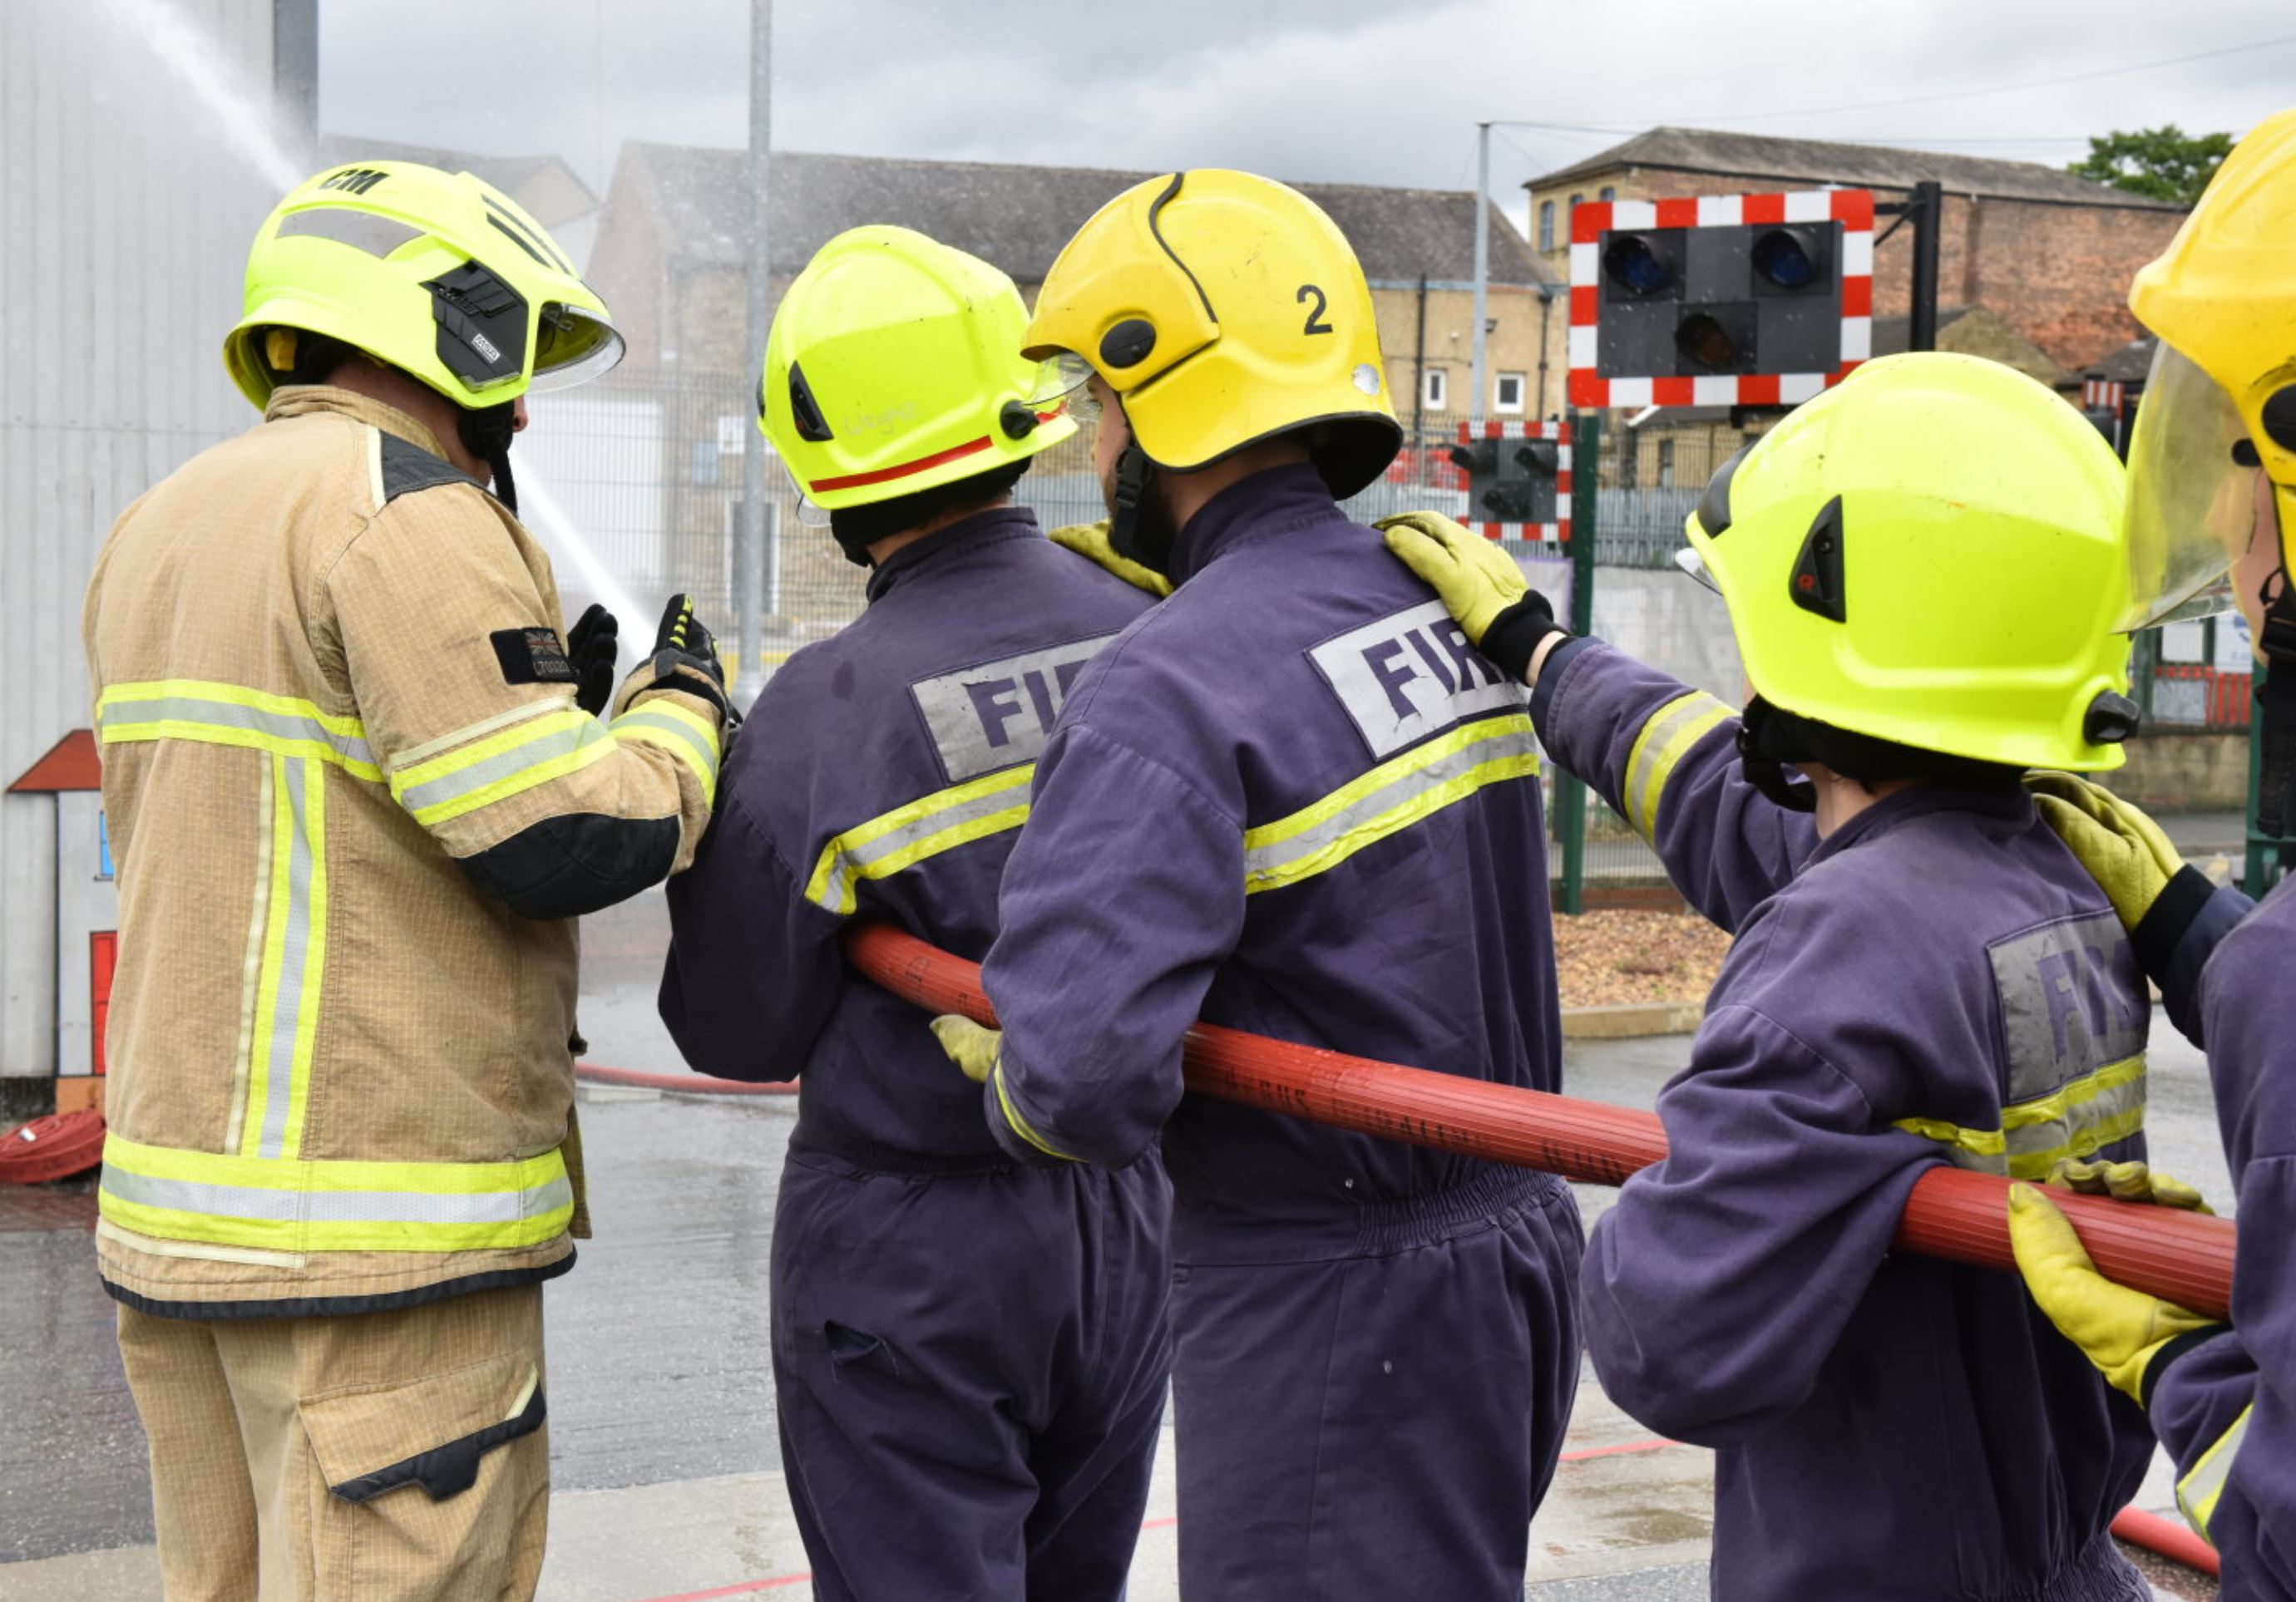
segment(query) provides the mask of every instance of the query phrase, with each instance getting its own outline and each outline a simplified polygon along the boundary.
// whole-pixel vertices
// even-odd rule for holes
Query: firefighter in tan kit
[[[651,653],[611,700],[615,622],[595,608],[565,637],[548,560],[517,519],[507,454],[527,391],[603,372],[621,353],[604,307],[533,219],[475,177],[379,161],[323,174],[286,197],[258,234],[226,363],[264,422],[192,460],[126,511],[98,560],[84,619],[123,908],[98,1255],[151,1453],[158,1538],[169,1598],[530,1597],[542,1557],[547,1482],[540,1282],[569,1269],[584,1220],[571,1068],[578,915],[610,905],[685,867],[707,822],[729,709],[710,637],[675,600]]]

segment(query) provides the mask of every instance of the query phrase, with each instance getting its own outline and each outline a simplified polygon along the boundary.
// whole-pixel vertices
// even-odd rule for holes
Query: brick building
[[[743,151],[632,143],[623,148],[605,203],[589,273],[630,341],[627,364],[634,374],[733,372],[742,367],[747,277]],[[906,225],[985,258],[1011,274],[1029,299],[1066,240],[1108,199],[1152,174],[1081,168],[777,152],[772,159],[769,237],[775,299],[820,245],[843,229],[874,222]],[[1473,202],[1465,192],[1300,184],[1350,238],[1372,283],[1387,371],[1403,420],[1440,427],[1465,413],[1471,356]],[[1530,415],[1542,380],[1561,380],[1540,365],[1563,318],[1546,293],[1554,276],[1496,207],[1490,208],[1490,411]]]
[[[715,605],[731,592],[730,540],[755,437],[756,375],[747,361],[746,154],[739,151],[630,143],[621,149],[586,275],[605,298],[629,344],[622,366],[603,383],[537,402],[537,429],[523,445],[611,566],[637,586],[684,589]],[[771,168],[771,301],[830,237],[866,223],[906,225],[998,265],[1030,296],[1069,238],[1103,203],[1149,173],[776,151]],[[1446,434],[1464,413],[1470,363],[1474,203],[1467,192],[1304,184],[1350,238],[1371,279],[1387,373],[1404,423]],[[775,636],[790,642],[826,631],[859,608],[859,577],[824,534],[806,527],[783,473],[768,473],[767,610]],[[1529,413],[1549,326],[1563,320],[1546,269],[1495,207],[1491,208],[1490,367],[1496,408]],[[1023,497],[1050,522],[1086,520],[1103,513],[1086,438],[1048,451],[1033,464]],[[1389,481],[1449,482],[1442,452],[1409,451]]]
[[[1946,190],[1939,258],[1940,323],[1948,307],[1980,320],[1963,333],[1973,342],[2036,348],[2060,370],[2077,374],[2135,338],[2138,331],[2124,303],[2134,272],[2164,249],[2184,217],[2180,207],[2099,184],[2039,164],[1889,148],[1661,127],[1528,183],[1534,249],[1557,278],[1566,278],[1570,208],[1583,200],[1637,200],[1832,186],[1871,188],[1882,201],[1901,200],[1922,180],[1937,180]],[[1903,230],[1875,252],[1874,314],[1879,323],[1910,309],[1911,231]],[[1559,397],[1562,358],[1559,349],[1550,355]],[[1956,347],[1941,330],[1939,346]]]

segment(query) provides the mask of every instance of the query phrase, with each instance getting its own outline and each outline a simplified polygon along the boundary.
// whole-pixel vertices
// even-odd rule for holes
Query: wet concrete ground
[[[557,1497],[544,1595],[556,1602],[632,1602],[736,1595],[805,1596],[804,1563],[781,1486],[765,1325],[768,1246],[776,1178],[795,1108],[779,1098],[706,1099],[586,1089],[582,1114],[599,1238],[583,1246],[581,1265],[549,1287],[552,1448]],[[111,1312],[93,1275],[93,1197],[86,1184],[0,1193],[0,1595],[14,1601],[157,1596],[142,1439],[111,1337]],[[1547,1602],[1704,1598],[1711,1459],[1697,1449],[1660,1445],[1604,1401],[1589,1370],[1556,1487],[1534,1526],[1529,1598]],[[597,1060],[675,1071],[651,1011],[656,911],[642,906],[588,940],[594,986],[583,1017]],[[2221,1198],[2228,1190],[2201,1061],[2161,1025],[2153,1054],[2150,1119],[2157,1160]],[[1678,1038],[1574,1045],[1566,1071],[1573,1093],[1644,1107],[1686,1058],[1688,1041]],[[1168,1431],[1164,1464],[1140,1547],[1133,1595],[1145,1602],[1176,1596]],[[2213,1598],[2213,1586],[2165,1565],[2154,1578],[2163,1597]],[[2169,1479],[2157,1470],[2144,1505],[2173,1511]],[[1581,1189],[1590,1224],[1611,1193]]]

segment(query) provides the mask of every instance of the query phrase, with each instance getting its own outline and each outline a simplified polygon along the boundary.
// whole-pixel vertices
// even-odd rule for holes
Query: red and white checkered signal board
[[[1874,200],[1869,190],[1843,189],[1658,200],[1580,202],[1572,212],[1570,253],[1570,315],[1568,335],[1568,395],[1572,405],[1586,407],[1793,405],[1814,397],[1870,357]],[[1600,236],[1608,231],[1728,227],[1829,221],[1841,223],[1841,332],[1839,365],[1830,372],[1607,378],[1599,373]]]
[[[1555,520],[1534,524],[1463,519],[1464,523],[1493,541],[1507,538],[1568,544],[1571,527],[1572,454],[1570,423],[1567,421],[1536,422],[1490,421],[1476,423],[1463,419],[1458,425],[1458,443],[1463,446],[1477,439],[1543,439],[1556,442]]]

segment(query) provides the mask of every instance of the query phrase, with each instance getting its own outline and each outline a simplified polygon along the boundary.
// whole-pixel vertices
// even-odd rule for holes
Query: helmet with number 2
[[[1222,169],[1194,169],[1148,180],[1110,200],[1072,238],[1047,274],[1025,336],[1025,355],[1040,360],[1066,351],[1085,359],[1119,396],[1136,442],[1152,462],[1172,473],[1199,470],[1261,440],[1297,431],[1335,497],[1352,495],[1381,476],[1401,445],[1401,432],[1384,377],[1371,292],[1351,247],[1330,217],[1301,193],[1262,176]]]

